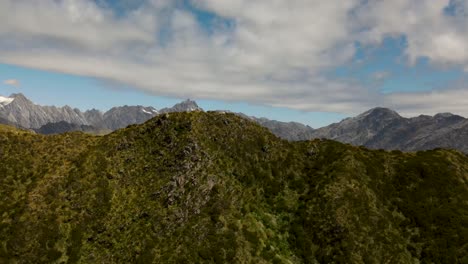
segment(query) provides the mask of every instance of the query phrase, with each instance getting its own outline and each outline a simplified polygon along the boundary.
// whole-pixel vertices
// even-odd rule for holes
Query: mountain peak
[[[178,106],[182,106],[189,107],[193,108],[195,110],[192,110],[192,111],[200,109],[197,103],[195,103],[197,102],[190,99],[187,99],[183,101],[182,102],[175,105],[174,107]]]
[[[21,93],[14,93],[10,95],[10,98],[13,98],[12,102],[19,103],[17,102],[22,103],[32,104],[32,103],[26,96]]]
[[[384,118],[382,117],[393,118],[401,118],[401,116],[395,111],[388,108],[380,107],[375,107],[357,116],[358,118],[371,117]]]
[[[203,109],[199,107],[197,103],[195,101],[188,99],[186,99],[186,100],[176,104],[172,107],[168,108],[164,108],[160,110],[160,113],[181,112],[186,112],[199,111],[203,111]]]
[[[16,98],[14,99],[18,98],[22,98],[27,99],[25,95],[21,93],[14,93],[9,96],[12,98]]]

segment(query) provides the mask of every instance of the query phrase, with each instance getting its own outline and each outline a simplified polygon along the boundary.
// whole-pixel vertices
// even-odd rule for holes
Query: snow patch
[[[141,109],[142,111],[143,112],[150,115],[153,115],[153,113],[148,111],[144,109]]]
[[[14,99],[15,98],[12,98],[0,96],[0,106],[5,106],[11,103]]]

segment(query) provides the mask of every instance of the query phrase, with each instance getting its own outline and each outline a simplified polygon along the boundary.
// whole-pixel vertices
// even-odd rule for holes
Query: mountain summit
[[[186,100],[180,103],[174,105],[173,107],[169,108],[164,108],[160,110],[160,113],[181,112],[187,112],[198,111],[202,111],[204,110],[200,108],[196,102],[189,99]]]
[[[357,116],[357,118],[364,119],[364,118],[379,119],[383,119],[387,120],[392,119],[397,119],[402,117],[396,112],[388,108],[378,107],[369,110]]]

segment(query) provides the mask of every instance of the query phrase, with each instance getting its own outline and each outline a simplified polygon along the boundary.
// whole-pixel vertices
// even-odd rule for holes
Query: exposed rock
[[[160,110],[160,113],[181,112],[186,112],[199,111],[203,111],[203,109],[198,106],[196,102],[189,99],[175,105],[172,107],[168,108],[164,108]]]

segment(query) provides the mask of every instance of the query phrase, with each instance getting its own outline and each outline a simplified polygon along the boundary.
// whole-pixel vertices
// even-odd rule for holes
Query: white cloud
[[[398,94],[391,97],[381,94],[375,89],[355,80],[333,79],[326,72],[346,63],[355,55],[354,42],[360,42],[364,45],[379,45],[386,36],[406,36],[408,45],[405,51],[411,61],[427,56],[435,64],[468,67],[468,50],[463,43],[468,43],[468,24],[464,13],[446,17],[443,11],[450,1],[420,0],[368,1],[358,0],[328,1],[316,0],[272,1],[250,0],[192,0],[193,5],[217,15],[221,23],[210,32],[201,27],[193,13],[179,7],[175,0],[148,0],[141,6],[122,16],[116,16],[113,12],[90,0],[1,0],[0,5],[0,62],[93,77],[126,84],[155,94],[200,99],[239,100],[268,105],[307,110],[356,113],[374,105],[390,104],[398,108],[409,107],[410,103],[397,104]],[[467,1],[455,0],[455,5],[466,6]]]
[[[16,87],[20,86],[20,81],[15,79],[9,79],[2,82],[6,85],[12,86],[16,86]]]
[[[466,45],[468,41],[468,19],[464,10],[467,10],[468,1],[464,0],[436,0],[422,0],[418,1],[402,0],[395,0],[391,1],[371,1],[359,9],[358,14],[361,25],[370,25],[369,30],[362,33],[363,40],[372,43],[380,42],[385,36],[406,36],[407,44],[406,54],[413,63],[418,59],[422,57],[428,58],[433,63],[443,65],[455,65],[468,66],[468,49]],[[446,8],[451,6],[458,11],[451,15],[447,14]]]
[[[437,113],[449,112],[465,116],[468,116],[468,108],[466,107],[468,104],[468,89],[460,89],[451,89],[435,91],[425,92],[399,93],[391,94],[386,98],[388,106],[399,109],[402,114],[408,116],[416,116],[420,114],[426,114],[433,115]]]

